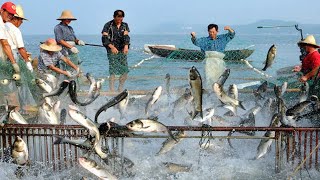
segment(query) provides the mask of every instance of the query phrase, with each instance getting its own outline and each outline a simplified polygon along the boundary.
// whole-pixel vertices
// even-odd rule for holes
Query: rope
[[[300,164],[300,165],[297,166],[295,170],[288,178],[288,179],[292,179],[290,178],[292,177],[297,173],[300,168],[301,170],[302,165],[304,165],[307,159],[309,159],[315,151],[320,146],[320,142],[311,152]]]
[[[151,57],[143,59],[138,63],[130,67],[131,69],[134,68],[135,68],[141,65],[144,61],[149,60],[155,58],[155,57],[153,54]]]
[[[264,73],[257,69],[252,66],[247,60],[243,59],[239,60],[245,62],[246,65],[251,69],[259,74],[268,78],[273,77],[269,75],[265,73]]]

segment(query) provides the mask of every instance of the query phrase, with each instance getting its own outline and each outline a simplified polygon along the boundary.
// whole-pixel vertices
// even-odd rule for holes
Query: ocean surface
[[[211,139],[208,150],[201,150],[199,146],[199,139],[185,139],[178,144],[167,154],[156,156],[164,139],[125,139],[124,154],[135,163],[133,170],[135,177],[120,177],[120,179],[194,179],[285,179],[293,173],[293,167],[287,167],[279,174],[275,174],[275,147],[273,143],[270,151],[264,158],[257,160],[252,160],[256,154],[256,150],[260,140],[232,140],[235,149],[231,149],[225,139],[216,139]],[[124,86],[129,90],[152,90],[161,85],[165,89],[165,76],[168,72],[171,77],[171,88],[179,88],[183,89],[189,85],[188,80],[189,69],[194,66],[199,70],[200,74],[204,75],[205,62],[193,62],[167,59],[153,56],[144,51],[144,44],[159,44],[174,45],[180,48],[198,49],[191,42],[189,33],[184,35],[131,35],[131,44],[128,56],[128,61],[130,69],[129,78]],[[259,70],[263,68],[267,53],[271,45],[275,44],[277,48],[277,54],[273,65],[265,73],[273,79],[277,77],[277,70],[289,66],[300,64],[299,57],[300,53],[297,43],[300,39],[299,32],[290,34],[238,34],[228,45],[225,50],[249,48],[255,50],[253,54],[247,58],[251,65]],[[78,48],[80,57],[82,62],[81,67],[84,72],[90,73],[96,78],[108,78],[108,62],[105,49],[101,47],[84,46]],[[154,112],[162,123],[173,126],[178,125],[185,125],[196,126],[200,123],[188,120],[189,114],[185,111],[181,111],[173,118],[168,115],[172,110],[172,106],[167,106],[183,94],[172,94],[170,100],[163,92],[155,107]],[[239,85],[255,81],[260,78],[268,79],[264,76],[252,70],[245,63],[227,63],[226,67],[231,69],[230,76],[226,83]],[[150,94],[128,106],[126,119],[119,120],[120,115],[116,107],[100,114],[99,120],[115,117],[116,122],[123,125],[137,118],[147,118],[144,114],[145,104]],[[90,179],[98,179],[80,166],[57,173],[47,169],[41,169],[39,175],[30,174],[23,179],[79,179],[84,176]],[[48,35],[40,35],[36,36],[24,36],[26,47],[33,57],[39,56],[39,44],[52,36]],[[203,102],[203,109],[211,107],[216,108],[215,114],[222,116],[225,110],[221,108],[215,96],[205,95]],[[171,162],[191,166],[190,172],[169,173],[163,165],[164,162]],[[100,97],[86,108],[86,115],[93,120],[96,111],[111,97]],[[14,179],[13,174],[15,167],[4,163],[0,163],[0,179]],[[317,179],[319,173],[314,170],[304,171],[294,175],[295,179]],[[78,35],[79,39],[91,44],[101,44],[100,35]],[[224,122],[213,121],[212,126],[236,126],[239,122],[239,118],[226,118]],[[265,115],[259,114],[256,118],[256,126],[269,126],[271,115]],[[255,103],[240,93],[239,99],[244,101],[245,105],[249,110]],[[102,91],[108,91],[108,81],[105,81]],[[226,135],[226,132],[220,132],[213,135]],[[245,114],[244,110],[239,109],[238,114]],[[264,132],[256,133],[262,136]],[[205,88],[211,90],[211,86]],[[199,133],[190,133],[194,135]]]

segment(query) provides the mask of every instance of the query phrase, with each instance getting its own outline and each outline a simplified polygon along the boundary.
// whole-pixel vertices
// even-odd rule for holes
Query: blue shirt
[[[69,41],[73,41],[73,42],[78,38],[75,35],[74,31],[72,27],[64,24],[62,22],[57,25],[56,25],[54,29],[55,39],[59,45],[60,40]],[[66,56],[68,56],[70,53],[66,47],[62,46],[62,54]]]
[[[218,34],[216,39],[212,39],[210,36],[206,37],[196,38],[191,38],[193,44],[199,47],[201,47],[200,48],[202,52],[209,51],[215,51],[222,52],[224,51],[226,46],[229,41],[234,38],[235,34],[235,32],[228,32],[228,33],[220,35],[219,36]]]

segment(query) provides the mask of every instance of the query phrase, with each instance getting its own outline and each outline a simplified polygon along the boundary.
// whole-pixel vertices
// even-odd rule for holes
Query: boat
[[[177,48],[173,45],[146,45],[145,48],[146,51],[161,57],[163,57],[171,59],[178,59],[187,60],[200,61],[204,60],[205,56],[203,52],[199,50],[187,49],[181,48]],[[223,52],[225,55],[224,60],[229,61],[239,61],[239,60],[248,58],[254,51],[253,49],[238,49],[236,50],[227,50]]]

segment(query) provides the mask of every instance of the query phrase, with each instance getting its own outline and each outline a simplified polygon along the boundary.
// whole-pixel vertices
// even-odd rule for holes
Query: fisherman
[[[123,19],[125,15],[124,11],[120,10],[115,10],[113,17],[114,19],[106,23],[103,28],[102,32],[102,41],[103,45],[106,49],[109,62],[109,72],[110,76],[109,83],[110,91],[113,92],[114,90],[115,75],[120,75],[119,82],[118,90],[119,92],[123,91],[123,87],[125,82],[127,78],[127,75],[129,71],[128,67],[127,56],[130,42],[130,38],[128,34],[130,31],[129,27],[127,23],[123,22]]]
[[[47,73],[48,71],[52,71],[56,73],[58,76],[58,74],[62,74],[70,78],[71,77],[73,76],[71,72],[67,70],[63,70],[59,67],[61,60],[69,66],[78,72],[80,72],[80,68],[76,65],[68,58],[64,56],[61,52],[62,48],[59,44],[58,46],[56,40],[54,39],[50,38],[46,40],[46,42],[40,45],[40,54],[38,58],[38,73],[41,77],[41,74]]]
[[[55,39],[59,45],[63,46],[62,47],[62,51],[61,51],[64,56],[69,58],[74,64],[79,65],[80,61],[78,55],[79,51],[76,46],[77,45],[84,46],[85,42],[77,38],[73,29],[69,24],[73,21],[77,20],[72,14],[72,12],[68,10],[64,10],[63,12],[62,10],[61,16],[56,20],[58,20],[62,21],[57,25],[56,25],[54,29]],[[64,70],[71,70],[63,63],[62,62],[63,67],[61,68]]]
[[[27,51],[25,48],[23,39],[22,34],[19,28],[22,24],[24,20],[28,20],[24,17],[24,12],[21,5],[17,5],[16,8],[16,12],[10,21],[5,23],[6,28],[8,32],[8,41],[11,47],[13,54],[19,65],[21,72],[21,78],[20,82],[21,84],[18,92],[20,93],[19,97],[21,106],[29,105],[36,106],[36,104],[34,100],[34,96],[37,96],[35,89],[36,87],[32,82],[31,80],[34,79],[33,68],[30,61],[28,57]],[[20,56],[23,59],[24,60],[20,60]],[[19,57],[18,55],[19,53],[20,55]],[[30,93],[34,93],[33,95]]]
[[[316,44],[316,41],[313,35],[309,35],[303,40],[298,42],[298,46],[303,48],[306,50],[307,54],[307,56],[302,60],[302,64],[298,66],[295,66],[293,70],[295,72],[301,72],[303,73],[303,77],[302,75],[299,80],[302,82],[305,82],[313,78],[316,74],[320,65],[320,55],[317,49],[319,48],[319,45]]]
[[[13,17],[14,14],[16,14],[16,5],[11,2],[6,2],[1,6],[0,15],[1,13],[0,20],[0,60],[0,70],[1,68],[0,75],[0,79],[3,80],[9,83],[1,84],[0,89],[0,100],[3,101],[2,104],[5,104],[5,100],[6,101],[8,101],[10,105],[15,105],[19,106],[19,104],[17,98],[17,92],[16,83],[15,81],[20,79],[20,70],[19,66],[16,61],[11,50],[10,44],[8,42],[7,31],[4,23],[10,21]]]
[[[230,26],[226,26],[223,28],[229,32],[225,34],[218,35],[218,25],[214,24],[209,24],[208,27],[208,32],[209,36],[207,37],[196,38],[196,34],[195,32],[191,32],[191,37],[192,43],[200,48],[202,52],[209,51],[215,51],[222,52],[224,51],[227,44],[229,42],[235,37],[235,32]]]

